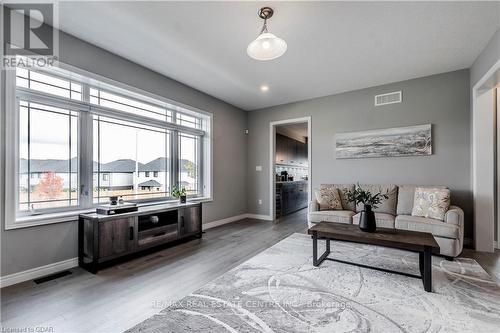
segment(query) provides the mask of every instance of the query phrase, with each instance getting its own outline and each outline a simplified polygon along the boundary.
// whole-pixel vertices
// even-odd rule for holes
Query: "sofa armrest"
[[[311,212],[317,211],[319,210],[319,206],[316,200],[314,198],[309,204],[309,206],[308,211]]]
[[[458,226],[462,229],[463,229],[464,221],[464,213],[462,209],[456,206],[450,206],[449,210],[446,212],[444,221],[447,223],[453,224]]]

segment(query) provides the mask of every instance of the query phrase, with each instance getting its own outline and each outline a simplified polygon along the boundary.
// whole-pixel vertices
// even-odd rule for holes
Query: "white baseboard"
[[[247,218],[263,220],[271,221],[273,220],[271,216],[267,215],[255,214],[247,214]]]
[[[0,277],[0,288],[6,287],[12,285],[31,280],[56,273],[65,270],[78,266],[78,258],[73,258],[39,267],[38,267],[20,272]]]
[[[206,223],[202,226],[204,230],[212,228],[229,223],[230,223],[241,220],[247,218],[257,219],[262,220],[272,220],[269,216],[265,215],[251,214],[241,214],[239,215],[238,215],[223,219]]]
[[[216,227],[222,225],[240,220],[247,218],[247,215],[249,214],[242,214],[238,215],[223,219],[210,222],[206,223],[202,225],[202,229],[204,230]]]
[[[70,259],[31,269],[16,273],[0,277],[0,288],[39,278],[45,276],[49,275],[78,266],[78,258],[72,258]],[[242,214],[207,223],[202,225],[203,230],[205,230],[247,218],[266,220],[272,220],[270,216],[253,214]]]

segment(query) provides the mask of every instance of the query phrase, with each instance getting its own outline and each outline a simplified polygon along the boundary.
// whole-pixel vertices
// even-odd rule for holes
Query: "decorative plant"
[[[186,190],[183,186],[180,190],[177,186],[173,186],[172,191],[172,195],[174,198],[178,198],[185,197],[186,195]]]
[[[387,200],[389,198],[388,194],[383,194],[380,192],[373,194],[370,191],[362,189],[358,183],[354,189],[355,190],[350,190],[346,192],[346,197],[349,202],[354,202],[356,206],[360,203],[366,206],[372,206],[375,210],[378,206],[383,200]]]

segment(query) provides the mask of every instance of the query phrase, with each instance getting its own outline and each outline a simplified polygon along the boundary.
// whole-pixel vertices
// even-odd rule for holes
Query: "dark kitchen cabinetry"
[[[192,238],[201,238],[202,233],[201,218],[202,210],[201,203],[190,203],[186,204],[170,204],[142,207],[138,211],[116,215],[84,214],[79,215],[79,228],[78,243],[79,266],[95,274],[102,264],[112,260],[124,257],[157,247]]]
[[[308,181],[295,181],[291,182],[276,182],[276,201],[277,199],[276,207],[279,207],[276,212],[277,212],[277,217],[287,215],[301,209],[307,207],[308,201]]]
[[[301,142],[280,134],[276,134],[276,153],[275,164],[307,167],[308,165],[307,143]]]

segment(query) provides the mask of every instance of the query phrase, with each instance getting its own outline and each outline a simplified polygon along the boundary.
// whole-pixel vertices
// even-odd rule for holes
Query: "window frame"
[[[16,70],[5,70],[5,105],[6,109],[5,120],[6,147],[5,152],[5,193],[11,193],[5,197],[5,230],[49,224],[76,220],[79,213],[93,211],[98,204],[93,204],[93,133],[92,129],[93,123],[92,116],[96,110],[104,116],[109,115],[129,121],[144,120],[149,123],[147,119],[124,112],[90,104],[89,97],[89,87],[100,89],[119,94],[126,93],[126,97],[147,103],[154,101],[164,104],[166,109],[171,112],[171,121],[164,124],[166,129],[170,131],[170,166],[171,177],[175,182],[170,181],[170,186],[177,184],[180,176],[178,171],[177,138],[178,132],[186,132],[200,135],[199,164],[199,177],[198,194],[189,196],[190,200],[203,201],[211,201],[213,197],[212,185],[213,181],[213,117],[211,113],[143,90],[63,63],[59,62],[45,74],[62,78],[71,82],[82,85],[82,101],[28,89],[16,87]],[[79,205],[53,210],[40,210],[33,214],[18,215],[19,167],[19,97],[29,95],[38,103],[57,102],[55,106],[73,110],[78,112],[78,143]],[[195,128],[178,125],[176,115],[179,110],[184,114],[189,116],[194,115],[200,119],[201,128]],[[135,200],[140,206],[145,205],[163,204],[167,202],[176,202],[172,197],[162,197],[149,199]],[[36,68],[35,71],[45,73],[45,69]]]

